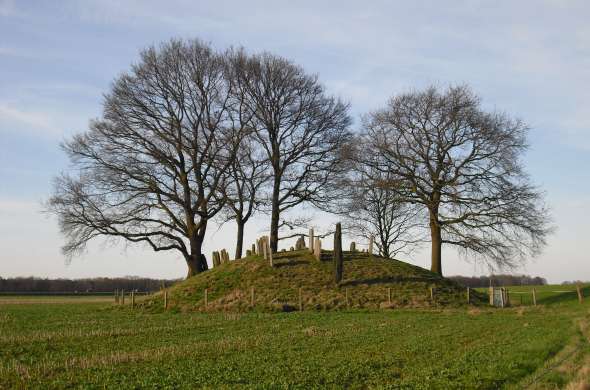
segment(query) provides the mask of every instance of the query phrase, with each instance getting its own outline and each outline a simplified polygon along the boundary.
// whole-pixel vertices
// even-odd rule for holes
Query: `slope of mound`
[[[225,264],[176,284],[167,290],[168,309],[183,311],[215,311],[222,310],[233,311],[258,310],[297,310],[302,306],[303,310],[325,310],[355,308],[432,307],[444,305],[458,306],[467,304],[466,290],[454,282],[422,268],[404,262],[373,256],[360,252],[344,252],[344,270],[342,282],[338,285],[333,280],[332,251],[322,251],[322,261],[316,260],[306,249],[301,251],[281,252],[274,255],[274,268],[259,256],[251,256]],[[164,293],[159,292],[142,303],[144,309],[163,310]],[[471,300],[477,303],[482,302],[482,296],[472,291]],[[430,298],[432,289],[434,299]]]

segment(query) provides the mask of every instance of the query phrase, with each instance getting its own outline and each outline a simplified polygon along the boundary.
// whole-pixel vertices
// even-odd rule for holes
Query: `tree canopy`
[[[442,275],[441,245],[453,245],[493,266],[511,267],[528,255],[536,255],[544,245],[546,237],[551,231],[549,214],[544,202],[544,195],[531,181],[524,169],[521,158],[528,146],[526,124],[501,112],[484,110],[478,97],[465,85],[442,89],[433,87],[394,96],[384,108],[368,114],[364,121],[363,148],[359,156],[362,163],[389,175],[389,188],[397,194],[400,201],[421,206],[427,215],[432,247],[432,271]]]

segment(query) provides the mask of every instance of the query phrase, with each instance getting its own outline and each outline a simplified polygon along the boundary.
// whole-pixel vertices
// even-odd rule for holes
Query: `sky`
[[[52,179],[70,166],[59,146],[65,139],[88,128],[88,121],[101,115],[102,97],[116,76],[130,69],[143,48],[174,38],[201,38],[219,49],[240,45],[253,52],[266,50],[293,60],[320,78],[329,92],[350,102],[357,129],[362,114],[382,107],[390,96],[430,85],[469,84],[481,98],[484,108],[501,110],[524,120],[530,127],[530,150],[522,159],[534,182],[544,188],[556,229],[543,253],[513,272],[542,276],[555,283],[567,280],[590,280],[590,230],[587,219],[590,214],[590,35],[590,1],[345,1],[135,1],[115,0],[56,1],[0,0],[0,277],[28,276],[69,278],[132,275],[165,278],[181,278],[187,273],[183,259],[174,254],[154,253],[145,248],[100,241],[90,244],[87,253],[67,263],[59,250],[64,241],[54,217],[43,212],[43,203],[50,196]],[[447,275],[487,275],[489,269],[458,256],[451,248],[443,248],[443,272]],[[209,228],[205,245],[205,253],[225,247],[232,254],[235,230],[231,225]],[[267,230],[268,220],[262,215],[247,227],[245,242],[250,243]],[[429,267],[428,247],[406,258],[418,266]],[[326,228],[334,219],[311,210],[300,211],[314,216],[316,229]]]

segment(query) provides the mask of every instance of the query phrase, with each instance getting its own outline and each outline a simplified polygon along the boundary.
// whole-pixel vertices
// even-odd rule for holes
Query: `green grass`
[[[29,295],[20,295],[13,294],[9,295],[0,295],[0,304],[32,304],[39,303],[37,304],[58,303],[75,303],[73,302],[82,303],[112,303],[114,298],[112,294],[104,295]]]
[[[425,269],[400,261],[382,258],[361,252],[345,252],[343,280],[338,286],[333,280],[332,251],[323,251],[323,261],[318,261],[306,250],[288,252],[274,254],[274,267],[257,255],[225,264],[181,282],[168,289],[169,308],[180,311],[251,311],[251,292],[254,287],[254,310],[261,311],[295,310],[299,308],[299,291],[301,291],[304,310],[376,309],[385,307],[396,308],[416,308],[466,305],[466,289]],[[145,302],[144,307],[154,311],[163,309],[163,295],[159,294]],[[473,302],[484,302],[486,297],[482,294],[472,294]],[[430,287],[435,289],[434,303],[430,297]],[[208,289],[208,305],[205,307],[205,293]],[[389,291],[391,291],[391,303],[389,303]]]
[[[536,291],[536,296],[537,304],[542,305],[567,305],[578,304],[578,297],[576,289],[576,285],[544,285],[540,286],[508,286],[505,288],[509,291],[511,304],[514,306],[525,305],[532,305],[533,301],[532,292],[534,287]],[[590,286],[585,285],[580,286],[585,299],[590,299]],[[488,294],[488,288],[478,288],[479,293]]]
[[[546,305],[525,308],[495,309],[482,307],[431,309],[312,311],[288,313],[249,312],[243,313],[176,313],[172,312],[156,313],[113,306],[105,303],[81,303],[73,299],[69,304],[20,304],[0,305],[0,388],[236,388],[316,388],[320,387],[383,388],[479,388],[520,387],[532,381],[548,388],[561,386],[576,375],[557,372],[551,368],[552,362],[573,347],[582,352],[576,359],[582,361],[588,348],[578,324],[588,322],[588,304]]]

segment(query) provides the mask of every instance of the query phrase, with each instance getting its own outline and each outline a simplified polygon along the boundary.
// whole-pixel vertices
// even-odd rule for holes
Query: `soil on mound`
[[[467,305],[466,289],[454,282],[422,268],[401,261],[382,258],[362,252],[344,252],[344,266],[343,279],[339,285],[334,282],[332,251],[322,251],[322,257],[320,262],[306,250],[277,253],[273,255],[274,267],[259,256],[251,256],[225,264],[176,284],[167,290],[167,304],[169,310],[186,311],[247,311],[252,310],[269,311],[314,310],[334,310],[356,308],[379,309],[379,308],[457,306]],[[139,304],[145,309],[157,311],[164,309],[164,292],[160,291]],[[471,304],[481,304],[485,298],[481,295],[471,290]]]

